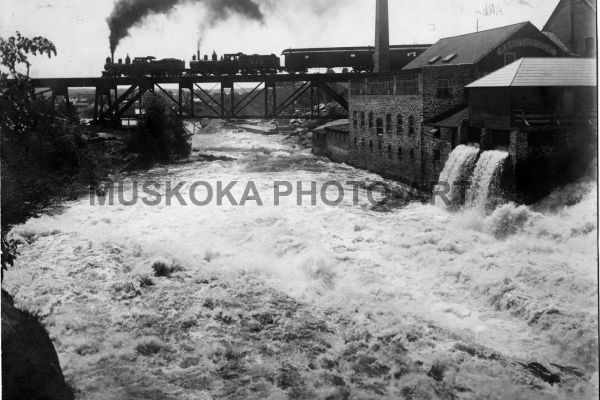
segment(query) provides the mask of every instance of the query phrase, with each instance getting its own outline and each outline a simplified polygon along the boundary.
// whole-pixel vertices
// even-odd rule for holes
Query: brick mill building
[[[461,143],[479,139],[469,135],[467,102],[464,86],[523,57],[551,57],[563,55],[561,48],[528,21],[495,29],[441,39],[400,71],[381,74],[375,78],[356,80],[351,83],[349,106],[349,137],[338,140],[339,134],[328,138],[333,146],[348,149],[347,163],[408,183],[428,186],[436,181],[452,149]]]

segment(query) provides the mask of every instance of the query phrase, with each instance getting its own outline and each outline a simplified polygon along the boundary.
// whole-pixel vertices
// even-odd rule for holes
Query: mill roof
[[[446,38],[441,39],[402,69],[406,70],[415,69],[433,65],[444,65],[475,64],[524,27],[531,24],[529,21],[515,24],[493,29]]]
[[[488,87],[552,87],[597,86],[597,68],[595,59],[583,58],[522,58],[466,86],[467,88]]]

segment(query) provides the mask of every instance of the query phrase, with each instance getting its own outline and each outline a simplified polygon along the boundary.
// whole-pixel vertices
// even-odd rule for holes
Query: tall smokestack
[[[389,72],[390,70],[389,30],[388,0],[376,0],[376,22],[375,45],[375,51],[374,70],[376,73],[381,72]]]
[[[116,51],[112,50],[111,51],[111,63],[114,64],[114,52]]]

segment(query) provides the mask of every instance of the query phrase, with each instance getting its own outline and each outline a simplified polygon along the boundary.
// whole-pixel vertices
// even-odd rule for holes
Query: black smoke
[[[238,14],[259,22],[264,22],[264,15],[260,9],[258,0],[118,0],[115,4],[112,13],[107,19],[110,31],[110,42],[111,52],[114,53],[118,45],[123,38],[127,37],[131,28],[144,22],[145,18],[153,14],[168,14],[176,5],[184,3],[200,3],[204,4],[208,11],[208,17],[207,24],[211,26],[233,14]]]

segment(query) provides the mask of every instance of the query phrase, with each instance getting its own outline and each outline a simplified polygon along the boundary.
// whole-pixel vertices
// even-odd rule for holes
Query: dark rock
[[[482,346],[474,345],[470,345],[463,343],[458,342],[454,345],[454,349],[467,353],[471,355],[480,359],[493,360],[502,360],[503,358],[499,353],[494,352],[487,349]]]
[[[209,154],[199,154],[198,158],[200,162],[201,161],[213,162],[218,161],[234,161],[237,159],[233,158],[224,156],[217,156]]]
[[[441,363],[435,363],[431,368],[427,375],[437,381],[442,381],[446,370],[446,366]]]
[[[14,307],[12,298],[2,289],[2,397],[6,399],[40,400],[73,399],[72,390],[66,385],[56,352],[48,334],[36,317],[27,312],[19,310]]]
[[[533,375],[539,378],[548,383],[553,384],[561,382],[560,376],[550,371],[542,365],[536,362],[531,362],[528,364],[518,363]]]

